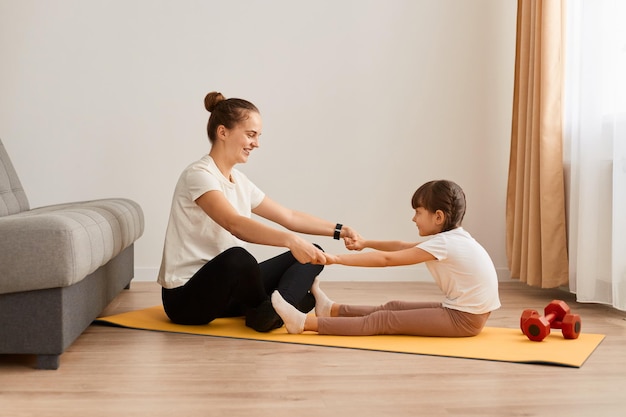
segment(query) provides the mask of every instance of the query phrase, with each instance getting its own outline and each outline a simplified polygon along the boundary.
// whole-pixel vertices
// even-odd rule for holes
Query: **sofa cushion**
[[[29,205],[27,197],[24,191],[10,159],[1,141],[0,142],[0,217],[21,212],[29,209]]]
[[[0,217],[0,294],[69,286],[79,281],[106,263],[130,245],[143,234],[144,224],[143,213],[139,205],[131,200],[118,198],[54,205],[21,212],[21,213]]]

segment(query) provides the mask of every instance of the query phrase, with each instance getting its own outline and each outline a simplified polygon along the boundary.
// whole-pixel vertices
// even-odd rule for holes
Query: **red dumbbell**
[[[579,315],[570,313],[570,308],[564,301],[558,300],[553,300],[544,308],[544,316],[540,316],[537,311],[530,309],[523,310],[520,320],[520,327],[523,333],[532,341],[541,341],[550,334],[550,329],[561,329],[564,338],[569,339],[576,339],[580,335],[581,329],[581,320]]]

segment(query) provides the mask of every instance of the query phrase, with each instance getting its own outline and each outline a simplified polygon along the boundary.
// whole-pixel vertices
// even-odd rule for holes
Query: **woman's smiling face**
[[[259,147],[259,140],[262,130],[262,120],[260,114],[256,112],[250,111],[247,118],[231,129],[225,129],[226,148],[233,163],[246,163],[252,150]]]

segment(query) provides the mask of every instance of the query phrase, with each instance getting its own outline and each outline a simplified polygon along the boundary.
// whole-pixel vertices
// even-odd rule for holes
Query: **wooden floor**
[[[272,416],[276,417],[341,416],[359,417],[376,416],[624,416],[626,412],[626,314],[604,306],[577,304],[569,294],[555,290],[538,290],[513,282],[501,284],[502,308],[491,316],[488,326],[518,328],[520,312],[526,308],[542,309],[553,298],[565,299],[582,318],[584,332],[606,334],[606,338],[581,368],[573,368],[354,350],[154,332],[93,325],[83,333],[61,358],[61,367],[55,371],[33,370],[34,358],[30,356],[0,355],[0,415],[9,417],[34,416],[151,416]],[[331,297],[339,301],[375,304],[392,299],[434,300],[440,298],[438,289],[430,283],[323,282],[322,286]],[[160,294],[158,284],[138,282],[112,302],[103,314],[114,314],[159,304]]]

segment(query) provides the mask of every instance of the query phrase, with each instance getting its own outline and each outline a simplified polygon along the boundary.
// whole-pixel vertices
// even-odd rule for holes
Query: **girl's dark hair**
[[[235,98],[226,99],[220,92],[209,92],[204,99],[204,104],[207,111],[211,113],[207,126],[207,131],[210,142],[215,143],[217,132],[217,126],[224,125],[227,129],[231,129],[241,122],[247,119],[250,112],[260,113],[256,106],[250,102],[246,100]]]
[[[461,187],[452,181],[444,180],[436,180],[425,183],[417,189],[412,198],[411,202],[413,209],[421,207],[434,214],[439,209],[445,214],[445,222],[442,229],[442,232],[454,229],[460,227],[466,210],[466,202],[465,195]]]

